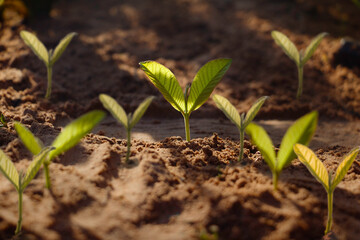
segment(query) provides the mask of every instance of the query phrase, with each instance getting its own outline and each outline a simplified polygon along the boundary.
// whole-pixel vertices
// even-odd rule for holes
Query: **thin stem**
[[[300,98],[302,94],[303,84],[303,66],[298,66],[298,84],[297,99],[299,99]]]
[[[131,151],[131,129],[129,129],[131,128],[127,129],[127,150],[126,159],[126,163],[128,163]]]
[[[332,222],[333,208],[333,191],[330,190],[330,193],[329,191],[327,196],[328,200],[328,217],[325,233],[325,235],[331,231]]]
[[[15,231],[15,235],[17,235],[21,232],[22,224],[22,198],[23,192],[24,191],[20,190],[18,192],[18,221],[17,226]]]
[[[51,91],[52,79],[52,66],[47,66],[47,81],[48,79],[47,89],[45,97],[47,99],[49,99],[51,95]]]
[[[239,160],[237,161],[241,161],[243,157],[244,149],[243,151],[244,145],[244,129],[240,129],[240,149]]]
[[[185,129],[186,137],[186,141],[190,142],[190,131],[189,118],[189,114],[184,114],[183,117],[184,115]]]
[[[49,172],[49,163],[44,162],[44,168],[45,178],[46,184],[46,188],[50,189],[51,187],[51,182]]]
[[[274,191],[278,190],[277,189],[278,177],[279,176],[278,172],[274,171],[273,174],[273,181]]]

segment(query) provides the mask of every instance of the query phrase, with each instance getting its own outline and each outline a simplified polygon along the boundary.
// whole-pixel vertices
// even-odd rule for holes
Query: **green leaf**
[[[48,52],[46,48],[40,40],[33,34],[27,31],[24,31],[24,30],[20,32],[20,35],[23,40],[27,46],[29,46],[37,57],[43,61],[46,65],[49,65],[49,57]]]
[[[241,128],[240,124],[241,124],[240,116],[237,110],[226,98],[216,94],[212,97],[217,107],[225,114],[227,118],[233,122],[239,129]]]
[[[49,162],[55,157],[63,153],[74,146],[90,131],[105,117],[105,112],[97,110],[92,111],[87,113],[81,116],[66,126],[63,130],[54,141],[51,145],[56,148],[55,150],[50,152],[49,157]]]
[[[0,7],[3,5],[4,1],[5,0],[0,0]]]
[[[0,148],[0,170],[4,175],[15,187],[18,192],[19,190],[19,175],[13,163],[12,162],[2,150]]]
[[[268,96],[264,96],[260,98],[252,105],[252,106],[248,111],[245,118],[244,122],[244,126],[243,126],[245,129],[247,125],[253,120],[264,103],[269,97]]]
[[[276,157],[272,142],[265,130],[260,126],[253,123],[250,123],[245,130],[248,135],[250,136],[253,143],[260,151],[265,161],[268,165],[273,173],[276,169]]]
[[[26,148],[34,155],[38,155],[43,147],[43,145],[40,139],[36,138],[25,126],[18,122],[15,122],[14,126],[16,131]]]
[[[311,41],[311,42],[306,49],[302,58],[302,60],[301,64],[304,65],[311,57],[314,53],[317,48],[322,40],[328,34],[324,32],[319,34]]]
[[[73,32],[68,34],[67,34],[59,43],[55,49],[51,57],[51,65],[52,65],[58,60],[65,50],[73,38],[73,37],[77,35],[77,33]]]
[[[127,129],[128,129],[128,118],[126,113],[122,107],[117,103],[117,101],[108,95],[104,94],[100,94],[99,97],[99,98],[103,105],[112,115],[118,121]]]
[[[307,147],[301,144],[295,144],[293,148],[300,161],[304,164],[313,176],[323,185],[327,192],[329,191],[329,176],[327,171],[321,160],[318,159],[313,151]]]
[[[360,150],[358,146],[357,148],[352,149],[340,164],[337,169],[332,184],[331,183],[332,190],[334,190],[336,186],[340,183],[346,174],[350,167],[354,161]]]
[[[300,56],[299,52],[296,47],[293,43],[287,36],[280,32],[276,31],[272,31],[271,34],[271,35],[275,41],[276,44],[282,48],[282,49],[289,58],[293,60],[296,64],[298,67],[300,64]]]
[[[35,176],[48,155],[50,151],[54,150],[55,148],[51,146],[50,146],[42,149],[40,153],[38,155],[34,156],[33,160],[27,169],[27,171],[24,179],[22,183],[21,189],[24,190],[26,187],[31,181]]]
[[[300,118],[288,129],[283,138],[280,147],[277,158],[278,160],[277,169],[280,171],[294,159],[297,158],[293,150],[294,143],[299,143],[304,145],[308,145],[316,129],[317,124],[318,114],[316,111],[313,111]]]
[[[130,125],[130,129],[133,128],[142,117],[151,103],[154,98],[154,96],[149,96],[151,97],[147,97],[138,107],[135,111],[132,117]]]
[[[138,63],[149,79],[160,92],[162,93],[164,97],[174,108],[184,114],[185,108],[185,100],[184,95],[180,86],[173,73],[169,69],[162,65],[154,61],[147,61],[143,62]]]
[[[188,114],[195,110],[199,108],[202,104],[206,102],[212,92],[223,76],[229,68],[231,64],[232,60],[223,58],[225,59],[216,59],[211,61],[207,63],[199,70],[194,79],[191,85],[190,92],[188,100]]]

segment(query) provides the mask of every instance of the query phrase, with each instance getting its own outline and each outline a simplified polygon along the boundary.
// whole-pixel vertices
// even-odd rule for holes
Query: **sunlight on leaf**
[[[39,154],[43,146],[42,142],[31,133],[30,130],[25,127],[25,126],[18,122],[15,122],[14,126],[16,131],[20,138],[23,143],[30,152],[34,155],[35,155]]]
[[[241,128],[240,123],[240,116],[237,110],[226,98],[219,95],[215,94],[212,98],[217,106],[226,116],[229,119],[240,129]]]
[[[122,107],[117,103],[117,101],[108,95],[104,94],[100,94],[99,98],[103,105],[112,115],[118,121],[127,129],[128,127],[128,118],[126,113]]]
[[[33,34],[27,31],[22,30],[20,33],[21,38],[24,40],[25,44],[31,48],[35,55],[39,57],[47,66],[49,63],[49,57],[48,52],[46,48],[40,40]]]
[[[332,183],[332,188],[335,189],[335,188],[342,180],[351,166],[354,161],[360,150],[358,146],[357,148],[352,149],[350,152],[339,165],[336,171],[335,176]]]
[[[151,97],[147,97],[138,107],[133,114],[132,117],[130,125],[130,128],[133,128],[142,117],[151,103],[154,98],[153,96],[149,96]]]
[[[12,162],[2,150],[0,148],[0,170],[4,175],[15,187],[18,192],[19,190],[19,175],[13,163]]]
[[[251,107],[248,111],[245,118],[244,122],[244,126],[242,127],[246,128],[253,120],[257,114],[264,103],[269,97],[268,96],[264,96],[260,98],[251,106]]]
[[[293,43],[287,36],[280,32],[276,31],[272,31],[271,34],[277,45],[281,47],[285,53],[291,59],[299,66],[300,62],[300,57],[299,52],[296,47]]]
[[[58,60],[65,50],[73,38],[73,37],[77,35],[77,33],[73,32],[68,34],[67,34],[59,43],[55,49],[51,57],[51,65],[52,65]]]
[[[305,51],[303,56],[301,64],[304,65],[311,57],[314,53],[317,48],[324,37],[328,35],[329,34],[324,32],[317,35],[308,46]]]

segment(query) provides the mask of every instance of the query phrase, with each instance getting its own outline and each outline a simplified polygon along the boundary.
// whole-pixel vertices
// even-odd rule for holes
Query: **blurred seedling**
[[[296,156],[293,150],[294,143],[300,143],[306,145],[309,143],[316,129],[318,118],[318,113],[314,111],[300,118],[291,126],[289,128],[285,134],[281,142],[280,148],[277,154],[276,154],[271,140],[265,130],[260,126],[253,123],[249,124],[245,131],[251,137],[252,141],[257,147],[260,151],[265,161],[268,165],[272,173],[273,179],[274,190],[278,189],[277,188],[277,184],[279,175],[284,168],[291,163],[292,160],[296,158]]]
[[[236,109],[226,98],[219,95],[215,94],[212,98],[216,104],[219,109],[226,115],[229,120],[235,124],[239,131],[240,137],[240,148],[239,161],[241,161],[243,157],[244,139],[245,128],[250,124],[257,114],[261,107],[264,103],[268,97],[269,96],[264,96],[258,99],[251,107],[246,114],[246,116],[244,112],[240,115]]]
[[[51,150],[55,149],[52,147],[47,147],[40,150],[38,154],[33,157],[33,160],[27,169],[26,173],[24,175],[21,171],[20,174],[16,169],[13,163],[4,152],[0,148],[0,170],[3,174],[14,186],[18,194],[18,219],[17,226],[15,231],[15,235],[17,235],[21,232],[22,224],[23,197],[23,193],[25,189],[38,172],[41,166]]]
[[[317,48],[322,40],[328,33],[321,33],[316,36],[307,47],[305,50],[306,51],[300,50],[300,53],[294,44],[287,36],[280,32],[276,31],[272,31],[271,34],[277,45],[280,46],[285,53],[290,59],[294,61],[297,67],[298,73],[298,83],[297,98],[301,97],[303,89],[303,70],[304,66],[314,53]]]
[[[294,144],[294,150],[299,159],[307,168],[314,177],[322,184],[325,189],[327,193],[328,207],[328,216],[327,223],[325,231],[325,235],[331,231],[333,210],[333,194],[336,187],[342,180],[351,166],[354,161],[360,150],[359,147],[353,149],[347,154],[343,160],[339,165],[334,176],[331,171],[329,174],[321,160],[318,159],[313,151],[307,147],[301,144]]]
[[[51,95],[52,75],[53,67],[54,63],[58,60],[65,50],[73,38],[78,33],[73,32],[66,35],[59,43],[53,51],[53,49],[47,50],[41,41],[33,34],[24,30],[20,32],[21,39],[22,38],[26,45],[30,47],[34,53],[39,59],[43,61],[46,66],[47,70],[47,77],[48,83],[45,98],[49,99]]]
[[[105,112],[97,110],[93,110],[81,116],[73,121],[65,127],[52,143],[51,146],[56,148],[50,153],[43,163],[47,188],[51,188],[51,182],[49,172],[49,166],[52,160],[57,156],[65,152],[76,145],[79,141],[101,121],[105,116]],[[25,126],[18,122],[14,123],[15,129],[23,143],[26,147],[33,155],[37,155],[42,150],[44,145],[41,140],[35,137]]]
[[[218,240],[219,238],[219,233],[218,235],[219,229],[220,228],[216,225],[211,225],[209,228],[209,232],[205,229],[202,230],[199,235],[199,239],[202,240]]]
[[[7,121],[4,115],[0,112],[0,127],[7,127]]]
[[[166,100],[178,111],[184,116],[186,139],[189,143],[190,139],[190,131],[189,120],[190,114],[206,102],[214,89],[230,66],[232,61],[231,59],[222,58],[220,59],[213,60],[205,64],[197,73],[190,87],[190,84],[187,85],[184,94],[177,80],[172,72],[164,66],[154,61],[147,61],[139,63],[142,69],[146,74],[151,82],[163,95]]]
[[[151,96],[145,99],[138,107],[133,114],[131,112],[127,115],[125,111],[116,101],[116,100],[109,96],[105,94],[100,94],[99,98],[105,108],[111,113],[113,117],[125,127],[127,134],[127,146],[126,163],[128,163],[130,155],[131,145],[131,131],[134,126],[135,126],[145,113],[147,109],[151,103],[154,98],[155,97]]]

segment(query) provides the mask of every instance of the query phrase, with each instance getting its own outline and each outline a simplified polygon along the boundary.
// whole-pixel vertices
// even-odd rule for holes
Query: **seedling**
[[[303,70],[304,66],[314,53],[321,41],[321,40],[328,34],[324,32],[317,35],[311,42],[305,50],[305,51],[301,50],[300,53],[292,41],[286,36],[282,33],[277,31],[272,31],[271,34],[277,45],[280,46],[285,53],[290,59],[294,61],[297,67],[298,71],[298,82],[297,99],[302,95],[303,81]]]
[[[5,117],[0,111],[0,127],[7,127],[7,122]]]
[[[184,94],[174,75],[168,68],[154,61],[147,61],[139,63],[142,69],[146,74],[151,82],[163,95],[166,100],[178,111],[184,116],[186,139],[189,143],[190,139],[190,131],[189,120],[190,114],[206,102],[212,92],[230,66],[232,61],[231,59],[216,59],[205,64],[197,73],[191,85],[187,85]]]
[[[307,147],[303,145],[299,144],[294,144],[294,150],[299,159],[307,168],[314,177],[322,184],[325,189],[327,193],[328,207],[328,216],[327,223],[325,231],[325,235],[331,231],[333,210],[333,194],[336,187],[342,180],[351,166],[354,161],[360,150],[359,147],[353,149],[346,155],[344,159],[339,165],[336,171],[334,177],[332,172],[328,173],[323,163],[318,159],[313,151]]]
[[[45,98],[49,99],[51,95],[52,73],[54,63],[58,60],[65,50],[73,38],[78,33],[73,32],[68,34],[62,39],[54,50],[53,49],[47,50],[41,41],[33,34],[24,30],[20,32],[21,39],[22,38],[26,45],[30,47],[36,56],[45,63],[47,70],[47,75],[48,83]]]
[[[4,152],[0,148],[0,170],[4,175],[14,186],[18,194],[18,219],[17,226],[15,231],[15,235],[17,235],[21,232],[22,224],[22,208],[23,210],[22,200],[23,192],[27,186],[35,176],[39,170],[45,159],[48,155],[50,151],[51,151],[55,148],[51,147],[46,147],[41,150],[36,156],[34,156],[33,160],[27,169],[26,174],[17,171],[13,163]]]
[[[54,158],[59,155],[65,152],[76,145],[79,141],[105,117],[105,113],[103,111],[95,110],[81,116],[66,126],[63,130],[52,143],[51,146],[55,147],[54,151],[50,152],[48,156],[43,163],[44,164],[44,168],[46,183],[46,187],[50,189],[51,185],[49,170],[49,165]],[[42,150],[44,145],[41,140],[37,138],[24,126],[20,123],[16,122],[14,126],[20,138],[29,151],[34,155],[36,155]]]
[[[245,113],[239,114],[234,106],[225,98],[219,95],[214,95],[212,98],[216,104],[219,109],[226,115],[228,119],[232,121],[237,127],[239,131],[240,135],[240,148],[239,161],[241,161],[243,156],[244,136],[245,129],[255,117],[258,112],[268,97],[269,96],[264,96],[258,99],[251,107],[245,117]]]
[[[318,115],[317,111],[314,111],[300,118],[288,129],[283,138],[278,153],[276,154],[271,140],[266,132],[262,127],[252,123],[249,124],[245,131],[251,137],[252,141],[257,147],[260,151],[265,161],[268,165],[272,173],[273,177],[274,190],[278,189],[277,188],[277,184],[279,175],[283,169],[285,167],[290,164],[292,160],[296,158],[296,156],[293,150],[293,145],[296,143],[300,143],[306,145],[309,143],[315,131],[317,125]]]
[[[123,108],[116,102],[116,100],[109,96],[105,94],[100,94],[99,98],[105,108],[111,113],[113,117],[119,121],[125,128],[127,132],[127,146],[126,163],[129,161],[131,144],[131,131],[132,129],[141,118],[144,114],[154,98],[155,97],[151,96],[145,99],[138,107],[133,114],[131,113],[130,112],[127,116]]]

